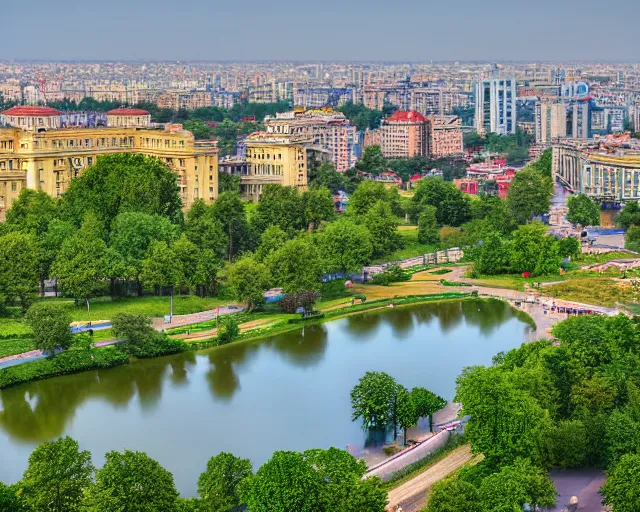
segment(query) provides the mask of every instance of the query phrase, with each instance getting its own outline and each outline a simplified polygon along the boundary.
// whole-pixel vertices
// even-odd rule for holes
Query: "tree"
[[[403,431],[403,444],[406,445],[407,441],[407,430],[416,425],[420,417],[417,410],[415,402],[411,398],[409,391],[403,385],[398,385],[396,390],[395,413],[395,417],[398,425]]]
[[[258,263],[253,257],[245,256],[231,265],[228,274],[228,283],[235,291],[237,300],[244,302],[249,310],[252,310],[264,303],[264,293],[270,286],[272,278],[266,265],[262,263]]]
[[[276,451],[270,460],[260,467],[255,476],[249,479],[243,494],[243,500],[248,505],[250,510],[265,512],[279,512],[286,511],[307,512],[322,512],[322,488],[323,482],[320,475],[304,458],[302,454],[296,452]]]
[[[214,205],[207,205],[201,199],[197,199],[186,214],[184,232],[189,240],[195,244],[199,249],[213,251],[217,258],[223,259],[227,256],[228,238],[222,224],[216,217]]]
[[[574,225],[587,226],[597,226],[600,222],[600,208],[594,201],[584,194],[577,194],[569,197],[567,201],[568,211],[566,219]]]
[[[636,201],[628,201],[618,215],[615,218],[616,227],[617,226],[623,229],[627,229],[634,225],[640,225],[640,204]]]
[[[70,328],[71,318],[66,307],[54,303],[46,302],[41,302],[32,305],[27,312],[25,319],[26,323],[33,329],[35,345],[40,349],[48,353],[53,354],[56,349],[60,347],[64,349],[68,348],[72,341]]]
[[[346,173],[341,173],[336,171],[335,165],[330,162],[323,162],[316,166],[310,166],[309,171],[309,183],[311,187],[326,187],[333,193],[340,191],[344,191],[348,193],[353,192],[354,186]]]
[[[262,262],[273,252],[281,248],[289,239],[288,235],[278,226],[269,226],[262,234],[260,238],[260,245],[256,248],[255,257],[257,261]]]
[[[194,136],[195,140],[205,140],[211,138],[211,129],[204,122],[199,119],[192,119],[183,123],[184,130],[190,131]]]
[[[319,242],[320,250],[327,272],[358,272],[364,264],[368,263],[372,255],[373,247],[370,233],[364,226],[357,224],[352,220],[347,218],[342,218],[329,224],[319,235]]]
[[[429,492],[425,512],[481,512],[482,510],[479,500],[478,491],[475,486],[458,478],[453,477],[445,479],[435,483]]]
[[[504,466],[498,472],[488,476],[482,481],[479,491],[480,500],[482,504],[482,510],[501,512],[515,512],[521,510],[525,502],[534,507],[554,507],[557,494],[553,483],[544,470],[533,465],[528,458],[515,459],[512,464]]]
[[[565,469],[584,467],[588,453],[588,442],[585,424],[579,420],[565,420],[554,424],[549,433],[549,461],[553,466]]]
[[[517,272],[529,272],[533,275],[541,275],[557,273],[561,263],[558,251],[558,244],[554,237],[546,235],[546,226],[539,222],[534,222],[529,224],[520,226],[513,234],[511,249],[511,259],[512,269]]]
[[[241,482],[252,475],[252,465],[250,460],[236,457],[229,453],[223,452],[208,460],[206,471],[201,474],[198,480],[198,492],[202,498],[202,512],[208,511],[213,512],[225,512],[230,511],[241,504],[240,489]]]
[[[398,248],[402,247],[402,241],[399,234],[397,233],[398,219],[394,216],[388,203],[379,200],[364,216],[362,221],[371,234],[371,240],[373,248],[373,256],[382,256],[389,253]]]
[[[78,442],[66,436],[55,441],[46,442],[37,447],[30,455],[28,465],[23,477],[22,484],[24,488],[23,496],[26,503],[35,510],[45,512],[70,512],[82,510],[81,504],[85,491],[90,487],[95,469],[91,461],[90,451],[80,451]]]
[[[412,200],[422,207],[429,205],[436,208],[436,217],[439,225],[447,225],[456,227],[470,220],[471,213],[470,208],[469,198],[451,183],[443,181],[441,178],[424,178],[418,182],[415,193]]]
[[[527,168],[517,172],[509,188],[507,199],[510,209],[514,218],[518,224],[526,224],[534,215],[541,215],[547,213],[550,207],[550,200],[553,195],[553,183],[551,179],[543,175],[535,169]]]
[[[422,244],[436,244],[440,242],[440,231],[437,224],[437,211],[435,207],[428,205],[423,207],[418,219],[418,241]]]
[[[238,175],[233,175],[219,170],[218,175],[218,187],[219,193],[230,192],[241,193],[241,177]]]
[[[199,265],[201,257],[199,248],[184,234],[171,245],[170,249],[177,263],[176,273],[178,278],[176,285],[181,287],[191,289],[199,285],[207,285],[207,280],[200,277],[198,273]]]
[[[243,250],[251,248],[253,243],[245,213],[245,208],[239,193],[233,192],[225,192],[220,194],[213,206],[213,212],[215,217],[221,224],[228,240],[228,245],[226,253],[229,261],[236,255]]]
[[[572,257],[576,257],[580,254],[581,250],[581,243],[576,237],[572,236],[568,236],[558,240],[558,253],[561,258]]]
[[[636,252],[640,252],[640,225],[631,225],[627,230],[625,234],[625,248],[629,249]]]
[[[335,206],[333,200],[333,196],[330,190],[323,186],[314,186],[309,191],[305,191],[302,196],[302,209],[304,214],[305,222],[308,227],[309,231],[313,231],[317,229],[322,222],[331,220],[335,214]]]
[[[612,506],[616,512],[638,512],[640,509],[640,454],[625,454],[620,460],[608,473],[606,482],[600,491],[604,496],[604,503]]]
[[[74,225],[70,222],[57,219],[53,219],[48,225],[47,233],[46,231],[39,241],[40,250],[39,276],[41,288],[44,291],[44,280],[50,277],[51,273],[51,268],[64,242],[73,235],[76,229]]]
[[[45,192],[24,188],[19,195],[6,214],[6,220],[7,224],[11,229],[32,235],[40,240],[48,230],[50,222],[54,220],[58,214],[58,200],[53,198]]]
[[[252,220],[257,227],[259,232],[263,232],[268,226],[276,225],[282,228],[287,234],[291,236],[303,226],[303,219],[304,213],[303,209],[302,198],[296,187],[288,187],[277,185],[265,185],[259,202],[257,206]]]
[[[131,313],[119,313],[113,316],[112,320],[114,335],[123,341],[118,346],[122,351],[135,357],[152,357],[172,353],[176,353],[184,350],[184,343],[179,340],[173,340],[168,338],[166,334],[155,331],[151,325],[151,319],[143,315]]]
[[[371,174],[375,176],[379,175],[379,174],[388,170],[388,163],[381,150],[380,146],[375,145],[373,146],[369,146],[364,149],[362,156],[358,161],[355,166],[358,171]]]
[[[223,345],[231,342],[240,334],[240,330],[238,324],[234,318],[230,315],[226,315],[218,320],[218,325],[219,323],[217,338],[218,345]]]
[[[400,199],[397,188],[387,189],[384,183],[368,180],[364,180],[356,189],[349,199],[347,211],[356,215],[364,215],[368,213],[378,201],[388,202],[394,214],[398,215],[402,214],[402,209]]]
[[[275,284],[283,288],[285,293],[293,293],[302,291],[319,289],[322,272],[318,249],[309,237],[299,237],[285,242],[283,246],[273,252],[266,258],[265,263]]]
[[[474,259],[474,269],[478,274],[487,275],[495,275],[507,272],[511,269],[510,259],[511,255],[511,246],[503,240],[498,233],[493,232],[484,237],[483,242]]]
[[[182,275],[179,261],[173,249],[168,246],[166,242],[153,240],[149,248],[147,257],[143,261],[140,276],[141,281],[147,285],[162,289],[162,287],[172,287],[179,283],[184,282],[184,276]]]
[[[433,431],[433,414],[446,406],[447,402],[445,399],[426,389],[421,387],[414,387],[411,391],[410,398],[418,418],[428,417],[430,422],[430,430]]]
[[[106,461],[103,467],[96,472],[96,482],[89,490],[87,498],[88,509],[94,512],[112,512],[116,510],[131,512],[154,512],[158,511],[177,512],[178,508],[178,495],[172,474],[165,469],[156,461],[143,452],[135,452],[126,450],[121,453],[114,451],[109,452],[105,455]]]
[[[0,512],[32,512],[33,508],[28,506],[25,502],[23,495],[24,490],[20,482],[11,486],[7,486],[0,481]]]
[[[71,180],[62,205],[62,209],[66,217],[77,222],[90,211],[109,229],[113,220],[120,212],[138,212],[154,215],[160,215],[168,218],[176,224],[182,220],[181,202],[178,191],[176,174],[158,158],[135,154],[124,153],[100,156],[94,164],[83,171],[78,178]]]
[[[36,297],[38,286],[38,274],[39,254],[36,240],[32,235],[16,232],[11,232],[0,237],[0,304],[5,305],[12,305],[16,299],[20,300],[22,308],[26,310]]]
[[[492,229],[505,236],[510,234],[517,226],[513,218],[507,201],[496,196],[482,196],[477,200],[471,201],[470,206],[471,215],[473,219],[478,219],[485,220]]]
[[[395,379],[383,372],[367,372],[359,381],[359,383],[351,390],[352,422],[361,419],[364,430],[384,430],[393,423],[397,386]]]
[[[527,166],[536,170],[541,174],[546,177],[552,180],[552,148],[547,148],[535,162],[532,163]]]

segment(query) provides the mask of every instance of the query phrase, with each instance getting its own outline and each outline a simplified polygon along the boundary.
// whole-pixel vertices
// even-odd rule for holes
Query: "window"
[[[14,182],[12,182],[11,185],[11,191],[15,192],[17,189],[17,184]]]

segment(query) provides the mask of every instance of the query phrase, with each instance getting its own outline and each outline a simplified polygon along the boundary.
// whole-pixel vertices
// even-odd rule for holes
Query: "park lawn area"
[[[7,339],[30,338],[32,335],[32,329],[19,318],[10,318],[2,317],[0,320],[0,340]]]
[[[533,278],[525,278],[517,274],[506,274],[489,276],[482,275],[476,278],[464,278],[464,281],[471,285],[510,289],[524,291],[524,285],[527,284],[531,285],[535,282],[545,283],[546,282],[563,281],[569,278],[569,274],[562,275],[558,274],[546,276],[541,276]]]
[[[113,300],[109,297],[94,298],[90,300],[91,310],[90,318],[84,303],[75,307],[73,299],[43,299],[52,300],[69,305],[72,321],[84,321],[111,320],[117,313],[126,313],[141,314],[152,317],[161,317],[169,312],[170,297],[166,296],[162,297],[148,296],[146,297],[134,297],[122,298]],[[174,314],[178,315],[194,313],[204,311],[233,302],[213,297],[203,298],[193,295],[187,296],[174,296]]]
[[[437,244],[423,244],[418,241],[418,232],[416,226],[398,226],[398,232],[404,245],[392,253],[384,256],[384,257],[376,259],[372,264],[401,260],[410,258],[433,252],[439,250],[440,246]]]
[[[93,333],[94,342],[100,342],[112,340],[116,338],[111,327],[107,329],[95,330]]]
[[[624,304],[624,308],[630,313],[633,315],[640,315],[640,303],[634,302],[636,303],[628,303]]]
[[[592,264],[605,263],[617,259],[624,259],[635,258],[635,255],[623,252],[608,252],[610,253],[596,254],[581,254],[580,257],[573,260],[573,263],[583,266]]]
[[[0,340],[0,358],[2,358],[13,355],[19,354],[30,351],[36,349],[32,338],[26,338],[24,339],[6,339]]]
[[[601,278],[574,279],[544,288],[544,294],[561,299],[587,304],[598,305],[608,307],[613,307],[618,303],[630,303],[637,302],[633,288],[630,286],[612,279],[599,277]]]

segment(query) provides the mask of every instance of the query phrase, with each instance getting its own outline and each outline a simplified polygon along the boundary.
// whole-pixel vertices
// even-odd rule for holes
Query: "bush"
[[[218,331],[217,340],[219,345],[223,345],[229,343],[235,339],[239,335],[240,331],[238,324],[234,318],[231,315],[227,315],[220,318],[219,321],[220,326]]]
[[[80,350],[72,350],[63,352],[53,357],[11,367],[0,370],[0,390],[15,385],[58,375],[70,374],[88,370],[113,367],[128,363],[128,357],[114,348],[106,348],[104,349]]]
[[[166,334],[155,331],[151,326],[151,322],[149,318],[142,315],[123,313],[119,313],[112,318],[114,335],[125,340],[118,346],[121,350],[130,355],[139,358],[149,358],[181,352],[187,349],[187,345],[183,341],[169,338]]]
[[[381,273],[374,275],[372,280],[372,284],[387,286],[394,282],[398,282],[407,281],[411,279],[411,273],[405,272],[400,266],[396,265],[390,265]]]
[[[283,310],[287,313],[295,313],[300,306],[306,311],[312,311],[315,303],[320,297],[319,293],[315,291],[301,291],[296,293],[289,293],[281,300],[280,305]]]

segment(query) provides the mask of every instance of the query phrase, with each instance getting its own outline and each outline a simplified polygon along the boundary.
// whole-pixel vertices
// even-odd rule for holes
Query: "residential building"
[[[0,219],[4,219],[5,212],[16,199],[23,188],[41,190],[56,198],[66,191],[71,180],[79,176],[85,168],[93,164],[101,155],[124,153],[137,153],[159,158],[176,172],[183,206],[188,209],[197,198],[209,202],[215,199],[218,193],[218,150],[216,141],[195,141],[192,133],[182,130],[182,125],[167,125],[159,130],[143,124],[141,120],[148,119],[148,112],[135,110],[126,112],[121,109],[109,112],[107,116],[111,124],[107,127],[89,128],[60,128],[59,114],[47,107],[14,107],[0,114],[3,123],[10,124],[10,128],[0,129]]]
[[[589,139],[592,135],[592,103],[588,100],[578,100],[570,102],[567,114],[567,127],[571,129],[570,133],[566,134],[575,139]]]
[[[421,114],[415,111],[397,111],[381,122],[381,148],[385,157],[390,158],[407,158],[417,156],[424,156],[429,154],[429,144],[428,123],[426,118]]]
[[[210,92],[202,91],[192,91],[170,90],[160,95],[157,100],[157,104],[158,108],[167,108],[175,111],[180,110],[193,110],[199,108],[208,107],[212,106],[212,98]]]
[[[310,140],[295,136],[263,132],[255,132],[245,138],[246,156],[248,175],[242,176],[241,191],[245,198],[253,200],[259,200],[264,186],[270,184],[278,184],[284,186],[291,186],[304,189],[308,186],[307,165],[307,146]]]
[[[633,129],[633,131],[637,133],[640,132],[640,102],[635,102],[630,108],[630,119]]]
[[[516,89],[516,80],[512,78],[498,78],[479,81],[476,86],[476,112],[475,119],[476,131],[481,134],[496,133],[503,135],[514,134],[517,128]]]
[[[277,113],[275,117],[268,116],[263,120],[267,133],[290,135],[309,140],[312,145],[316,146],[322,151],[327,153],[328,160],[334,164],[338,172],[344,172],[354,166],[356,161],[358,139],[356,127],[340,112],[336,112],[331,109],[312,110],[297,109],[283,113]]]
[[[563,102],[558,100],[544,98],[537,101],[535,107],[535,139],[537,144],[551,144],[552,140],[558,138],[563,138],[567,136],[567,115],[565,106]]]
[[[565,139],[554,143],[552,165],[554,175],[572,192],[585,194],[599,201],[622,202],[632,200],[640,200],[640,142],[631,139],[628,133],[616,136],[612,135],[587,141],[572,139]]]
[[[363,147],[365,148],[369,146],[378,145],[376,146],[381,146],[381,129],[366,129],[364,133],[363,142]]]
[[[231,109],[236,104],[240,103],[240,93],[236,92],[217,91],[213,93],[213,105],[220,108],[226,108]]]
[[[427,119],[428,125],[427,130],[430,138],[428,146],[430,155],[437,157],[442,157],[457,154],[463,154],[464,150],[463,141],[463,133],[461,127],[461,119],[456,116],[432,116]]]
[[[353,88],[316,87],[302,86],[294,89],[293,101],[295,106],[313,109],[328,107],[334,108],[341,106],[345,103],[354,100]]]

